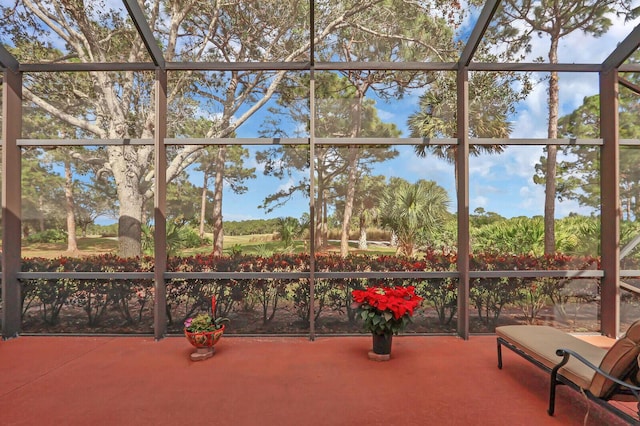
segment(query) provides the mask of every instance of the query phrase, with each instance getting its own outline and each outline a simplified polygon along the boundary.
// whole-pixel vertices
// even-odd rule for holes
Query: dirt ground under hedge
[[[22,333],[48,334],[53,333],[84,334],[153,334],[152,304],[143,310],[139,320],[133,321],[125,321],[122,315],[113,307],[109,307],[98,324],[89,327],[86,313],[82,308],[75,306],[66,306],[61,309],[57,324],[49,324],[43,320],[41,307],[30,308],[23,317]],[[520,308],[516,307],[504,308],[497,321],[480,319],[477,310],[471,309],[469,313],[470,333],[493,333],[496,326],[510,324],[527,324],[549,325],[571,332],[597,333],[600,329],[599,316],[599,305],[596,301],[588,303],[569,303],[561,310],[554,306],[547,306],[540,310],[534,321],[528,321]],[[257,310],[243,310],[230,312],[230,321],[225,333],[241,335],[308,335],[311,329],[295,312],[291,303],[282,303],[271,321],[263,321],[262,313]],[[405,333],[455,334],[457,325],[457,315],[447,323],[440,323],[435,309],[426,307],[416,312]],[[362,324],[357,320],[350,322],[346,314],[326,309],[315,322],[315,333],[322,335],[363,333]],[[621,330],[640,316],[640,310],[636,304],[623,303],[621,311]],[[182,334],[182,324],[176,320],[168,325],[168,334]]]

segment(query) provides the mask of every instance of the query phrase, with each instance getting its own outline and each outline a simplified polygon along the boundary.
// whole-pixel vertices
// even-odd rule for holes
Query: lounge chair
[[[589,343],[572,335],[549,326],[517,325],[496,327],[497,342],[498,368],[502,369],[502,346],[506,347],[551,374],[548,414],[554,415],[556,386],[560,384],[564,384],[584,393],[588,398],[624,419],[632,424],[640,424],[640,377],[638,365],[640,361],[640,319],[629,327],[625,335],[616,341],[608,350]],[[637,402],[638,413],[635,417],[609,402],[613,400],[632,401]]]

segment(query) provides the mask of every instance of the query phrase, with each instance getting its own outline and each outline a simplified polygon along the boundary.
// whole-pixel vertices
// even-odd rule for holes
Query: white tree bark
[[[282,62],[309,61],[310,40],[291,30],[291,10],[303,10],[306,6],[295,0],[268,1],[264,3],[186,0],[172,1],[153,0],[142,2],[151,28],[163,45],[165,61],[191,61],[210,60],[235,62],[276,61]],[[155,115],[147,100],[150,76],[129,71],[125,72],[87,72],[91,85],[66,89],[69,96],[76,104],[79,98],[86,102],[87,110],[81,114],[66,111],[65,104],[58,103],[28,86],[24,88],[24,97],[53,116],[99,138],[116,139],[140,137],[153,138]],[[109,23],[118,28],[107,35],[96,30],[105,24],[95,17],[106,16],[107,10],[100,10],[95,2],[61,0],[53,3],[46,0],[24,0],[23,6],[62,40],[69,52],[62,56],[71,56],[83,63],[120,61],[129,62],[149,62],[149,55],[135,29],[125,20]],[[125,257],[141,255],[141,228],[145,201],[153,197],[153,146],[108,146],[102,170],[112,172],[118,192],[120,255]],[[206,96],[223,109],[220,122],[213,121],[207,137],[223,137],[232,135],[236,129],[271,100],[287,72],[283,70],[275,72],[243,72],[226,83],[243,82],[232,90],[217,89],[214,93],[201,92],[198,96]],[[338,29],[348,26],[358,26],[357,13],[378,4],[381,0],[362,0],[350,5],[342,4],[333,8],[319,8],[315,44],[335,35]],[[191,90],[195,72],[176,72],[171,74],[169,100],[178,121],[181,114],[188,115],[190,110],[175,106],[186,90]],[[170,162],[167,168],[167,181],[172,180],[197,159],[200,146],[185,146]],[[230,25],[228,20],[220,19],[223,11],[235,14],[239,20],[246,19],[246,25]],[[252,20],[266,25],[249,25]],[[36,74],[33,79],[47,78]],[[221,129],[218,123],[228,123]]]

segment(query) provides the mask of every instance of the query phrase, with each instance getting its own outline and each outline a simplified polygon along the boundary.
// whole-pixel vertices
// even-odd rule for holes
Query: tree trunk
[[[199,227],[199,235],[201,239],[204,238],[205,223],[206,215],[206,204],[207,194],[208,178],[208,174],[206,171],[202,174],[204,175],[203,182],[203,186],[201,200],[200,224]]]
[[[554,254],[556,250],[555,243],[555,208],[556,186],[557,145],[547,145],[547,158],[545,182],[545,196],[544,219],[545,232],[544,241],[544,248],[545,254]],[[557,138],[558,120],[558,109],[559,97],[558,76],[558,72],[551,72],[549,84],[549,108],[548,131],[548,138],[553,139]],[[550,63],[557,63],[558,38],[552,35],[549,53]]]
[[[213,220],[213,256],[221,256],[223,253],[223,241],[224,237],[222,209],[223,193],[223,183],[226,147],[221,145],[218,149],[218,154],[216,158],[214,189]]]
[[[545,254],[554,254],[556,250],[555,249],[555,205],[556,183],[555,181],[556,173],[557,146],[548,146],[547,151],[547,164],[545,182],[545,199],[544,218],[545,226],[544,249]]]
[[[349,250],[349,232],[355,194],[357,181],[359,152],[357,146],[353,146],[349,148],[349,159],[348,168],[349,172],[348,177],[347,191],[345,199],[345,207],[343,215],[343,219],[341,237],[341,257],[347,257]]]
[[[316,250],[321,250],[323,247],[323,211],[325,206],[324,201],[325,197],[324,190],[324,185],[322,169],[318,166],[317,175],[317,183],[316,188],[317,190],[315,208],[316,206],[315,228],[315,240],[313,243]],[[318,159],[318,164],[320,163],[320,159]]]
[[[40,232],[44,232],[45,230],[44,206],[44,198],[41,194],[38,199],[39,204],[38,219],[39,224]]]
[[[326,188],[323,192],[322,210],[321,241],[321,246],[323,249],[327,249],[329,245],[328,240],[329,240],[328,217],[328,191]]]
[[[350,224],[355,196],[358,173],[359,151],[358,146],[350,146],[348,154],[348,166],[347,164],[348,176],[347,189],[345,199],[345,207],[343,215],[341,238],[341,257],[347,257],[349,249],[348,245]],[[351,108],[351,117],[352,125],[350,137],[354,138],[359,137],[361,132],[361,124],[362,102],[366,92],[366,88],[359,87],[359,95],[356,101]]]
[[[141,222],[140,220],[142,208],[142,197],[133,191],[126,192],[120,189],[118,196],[120,203],[120,214],[118,224],[119,256],[124,258],[140,256],[142,252],[141,237]]]
[[[67,245],[67,252],[72,253],[77,253],[78,251],[76,233],[75,210],[75,204],[73,196],[73,176],[70,161],[64,161],[65,173],[65,201],[67,225],[68,242]]]
[[[358,248],[361,250],[367,250],[368,246],[367,239],[367,233],[366,220],[364,212],[360,215],[359,222],[359,235]]]
[[[126,258],[140,256],[142,252],[141,236],[142,214],[145,199],[140,187],[140,169],[136,148],[131,146],[111,147],[108,152],[110,164],[116,185],[119,204],[118,238],[119,242],[119,256]]]
[[[414,246],[412,242],[399,242],[396,250],[396,254],[401,255],[410,256],[408,257],[413,256],[414,252]]]
[[[393,247],[397,247],[398,245],[398,238],[396,233],[392,231],[390,238],[390,246]]]

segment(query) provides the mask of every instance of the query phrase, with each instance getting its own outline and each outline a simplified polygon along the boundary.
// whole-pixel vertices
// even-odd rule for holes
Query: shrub
[[[344,258],[336,254],[318,255],[315,260],[316,272],[383,272],[379,278],[348,277],[344,278],[316,277],[314,293],[315,321],[323,314],[330,320],[335,319],[325,314],[329,310],[342,316],[341,321],[353,322],[356,317],[351,295],[352,290],[375,286],[393,287],[415,285],[417,293],[434,308],[442,325],[448,325],[457,313],[457,278],[412,279],[392,277],[383,273],[394,271],[455,271],[456,252],[428,250],[420,258],[385,255],[350,255]],[[311,318],[308,278],[277,276],[262,277],[248,276],[240,278],[174,278],[167,281],[166,296],[168,321],[173,327],[180,326],[187,317],[209,308],[211,295],[217,298],[216,316],[246,315],[248,320],[266,329],[282,311],[294,313],[307,325]],[[144,313],[149,317],[154,297],[154,282],[150,279],[120,279],[105,277],[96,280],[78,278],[70,274],[58,279],[46,278],[21,280],[23,313],[34,313],[47,325],[56,326],[64,316],[63,307],[72,305],[83,310],[91,327],[106,321],[113,325],[112,312],[121,317],[126,325],[140,323]],[[489,325],[496,324],[505,306],[521,308],[527,321],[533,322],[542,308],[554,303],[560,312],[567,301],[598,294],[597,279],[565,278],[491,277],[471,279],[470,302],[483,322]],[[309,254],[248,255],[237,251],[231,256],[198,255],[168,258],[167,271],[174,272],[262,272],[284,273],[309,271]],[[53,259],[37,258],[23,259],[21,270],[25,272],[94,272],[153,271],[153,259],[148,257],[123,259],[112,254],[79,258],[62,257]],[[559,255],[537,257],[524,255],[509,256],[475,253],[471,259],[471,269],[478,271],[549,270],[598,268],[597,259]]]
[[[64,231],[56,229],[49,229],[44,231],[29,235],[25,240],[28,243],[59,243],[67,241],[67,235]]]
[[[423,296],[424,300],[432,303],[438,316],[439,323],[442,325],[449,325],[457,312],[457,291],[455,283],[451,278],[446,278],[442,279],[431,279],[423,281],[418,287],[419,294]]]

